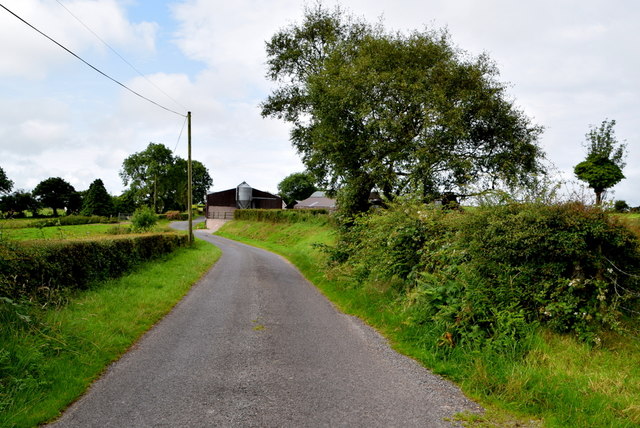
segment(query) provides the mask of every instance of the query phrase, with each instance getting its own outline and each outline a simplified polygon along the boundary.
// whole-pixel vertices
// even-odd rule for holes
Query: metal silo
[[[236,193],[237,208],[244,209],[251,208],[253,189],[245,182],[243,182],[237,186]]]

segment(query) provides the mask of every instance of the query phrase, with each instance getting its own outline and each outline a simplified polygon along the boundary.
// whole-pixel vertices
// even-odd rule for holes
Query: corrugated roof
[[[319,192],[315,192],[308,198],[302,201],[298,201],[298,203],[293,207],[297,209],[312,208],[317,208],[334,209],[336,206],[336,200],[324,196],[326,193],[319,191]],[[315,196],[319,194],[321,196]]]

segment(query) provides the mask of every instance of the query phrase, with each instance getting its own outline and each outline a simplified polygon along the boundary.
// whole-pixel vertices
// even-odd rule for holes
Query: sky
[[[275,87],[266,77],[265,42],[278,31],[301,21],[306,2],[299,0],[181,0],[0,0],[1,4],[108,75],[155,102],[176,112],[169,112],[134,95],[92,69],[0,8],[0,164],[17,189],[32,190],[42,179],[60,176],[80,191],[100,177],[111,194],[119,195],[125,188],[119,175],[125,157],[145,149],[150,142],[166,144],[178,156],[187,159],[186,112],[192,111],[192,157],[206,165],[213,180],[212,192],[232,188],[245,181],[254,188],[275,193],[279,182],[288,175],[305,169],[289,140],[289,125],[279,120],[261,118],[259,105]],[[640,18],[640,2],[633,0],[543,0],[524,2],[509,0],[324,0],[327,8],[338,4],[353,15],[372,23],[381,21],[387,30],[402,31],[447,28],[455,45],[472,55],[489,54],[500,71],[500,80],[509,84],[507,93],[532,121],[546,129],[539,140],[555,175],[567,182],[562,191],[591,196],[574,181],[573,167],[585,158],[585,133],[606,119],[616,119],[616,138],[628,146],[626,178],[609,192],[608,199],[623,199],[631,206],[640,206],[640,78],[640,46],[636,29]]]

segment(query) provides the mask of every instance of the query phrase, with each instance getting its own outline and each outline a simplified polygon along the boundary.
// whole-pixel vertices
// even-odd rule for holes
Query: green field
[[[32,227],[12,228],[8,228],[0,229],[0,237],[18,240],[58,239],[78,239],[92,237],[99,235],[106,235],[109,231],[113,231],[118,226],[113,224],[88,224],[86,225],[60,226],[37,228]]]
[[[626,213],[622,214],[612,214],[616,218],[639,237],[640,237],[640,213]]]
[[[34,227],[34,222],[39,222],[28,219],[19,219],[17,220],[0,220],[0,239],[27,240],[59,240],[78,239],[102,237],[118,234],[130,233],[130,223],[115,223],[105,224],[99,223],[75,225],[63,225],[44,227]],[[159,221],[152,231],[159,232],[170,230],[168,225],[170,221],[164,219]]]

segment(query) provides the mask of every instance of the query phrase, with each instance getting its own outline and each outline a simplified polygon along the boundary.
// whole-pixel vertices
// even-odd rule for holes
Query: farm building
[[[327,197],[326,193],[322,191],[316,191],[308,198],[298,202],[294,205],[293,209],[326,209],[332,211],[336,211],[337,200]],[[370,192],[369,203],[372,205],[381,205],[381,199],[378,191]]]
[[[257,209],[280,209],[284,208],[283,202],[281,197],[273,194],[255,189],[243,182],[235,188],[213,193],[207,195],[206,202],[206,217],[210,219],[229,219],[233,218],[233,212],[237,209],[246,209],[250,208]]]
[[[336,210],[336,199],[328,198],[323,191],[316,191],[308,198],[304,200],[300,201],[294,205],[294,209],[319,209]]]

